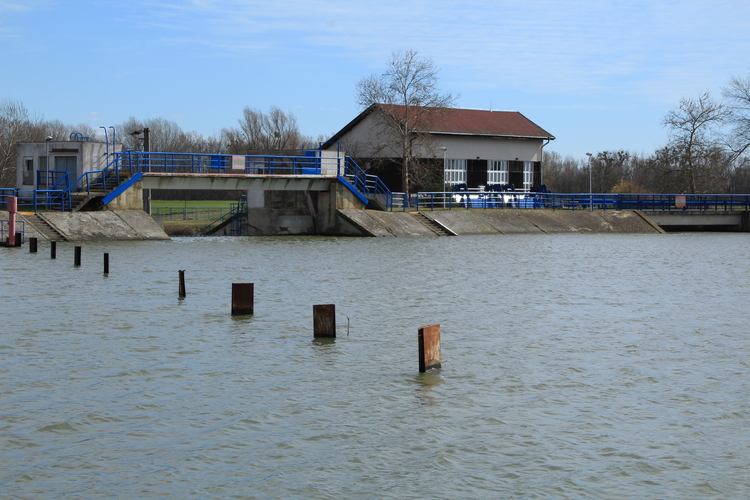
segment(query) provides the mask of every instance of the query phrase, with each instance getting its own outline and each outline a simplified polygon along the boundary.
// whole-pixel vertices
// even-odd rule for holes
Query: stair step
[[[416,219],[435,233],[440,236],[455,236],[456,234],[445,227],[441,224],[420,212],[412,212],[412,214]]]
[[[34,229],[46,238],[51,241],[67,241],[67,239],[61,234],[44,219],[38,214],[34,214],[28,218],[31,218],[30,222]]]

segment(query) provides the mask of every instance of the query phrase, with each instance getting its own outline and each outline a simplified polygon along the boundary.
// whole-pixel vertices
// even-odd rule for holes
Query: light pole
[[[44,176],[46,185],[45,184],[46,189],[50,189],[50,178],[51,174],[48,172],[51,170],[49,166],[49,147],[50,141],[53,139],[50,135],[45,138],[46,147],[45,160],[45,169],[46,171]],[[37,181],[37,188],[39,188],[38,183],[38,178]]]
[[[444,184],[445,184],[447,180],[446,177],[446,154],[447,148],[444,146],[440,147],[443,153],[443,166],[444,180]]]
[[[447,147],[443,146],[439,148],[443,151],[443,174],[444,182],[443,189],[445,192],[447,182],[446,175],[447,175],[446,168],[446,155]],[[445,207],[445,195],[443,195],[443,207]]]
[[[590,204],[590,210],[593,211],[593,201],[592,178],[592,153],[588,152],[585,154],[588,156],[589,176],[589,182]]]

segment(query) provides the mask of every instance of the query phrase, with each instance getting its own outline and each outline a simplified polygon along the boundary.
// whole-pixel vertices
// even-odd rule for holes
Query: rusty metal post
[[[81,266],[81,247],[79,246],[75,246],[74,249],[74,266],[79,267]]]
[[[109,253],[104,253],[103,256],[104,256],[104,260],[103,262],[104,266],[103,270],[104,274],[109,274]]]
[[[335,338],[336,336],[335,304],[327,304],[325,305],[313,305],[314,338],[320,337]]]
[[[32,253],[37,253],[38,249],[38,239],[34,237],[30,238],[29,239],[29,252]]]
[[[232,315],[254,315],[254,283],[232,283]]]
[[[431,368],[441,368],[440,331],[440,324],[431,325],[420,327],[418,331],[419,357],[419,371],[424,372]]]
[[[185,276],[185,270],[178,270],[179,278],[179,284],[178,297],[182,299],[186,297]]]

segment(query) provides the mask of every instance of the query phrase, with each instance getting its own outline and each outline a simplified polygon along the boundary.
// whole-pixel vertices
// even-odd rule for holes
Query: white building
[[[415,153],[427,164],[432,163],[431,169],[444,172],[443,182],[450,185],[466,184],[471,189],[495,184],[512,185],[518,190],[527,190],[542,183],[541,172],[543,149],[554,137],[519,112],[447,108],[425,114],[411,125]],[[393,191],[402,190],[399,163],[401,147],[399,137],[388,124],[389,118],[405,116],[406,107],[376,104],[369,107],[326,142],[324,149],[341,147],[364,168],[380,176]]]
[[[66,173],[69,184],[73,183],[85,172],[103,170],[112,158],[112,154],[123,150],[122,144],[109,144],[92,140],[74,134],[70,137],[76,140],[65,141],[49,140],[43,142],[16,143],[17,159],[17,189],[22,190],[49,189],[58,182],[58,189],[63,189],[67,186],[61,184]]]

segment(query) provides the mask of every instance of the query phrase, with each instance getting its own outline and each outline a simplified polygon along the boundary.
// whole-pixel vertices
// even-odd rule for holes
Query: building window
[[[529,190],[533,185],[534,166],[534,162],[528,161],[523,161],[524,177],[523,190]]]
[[[445,184],[451,185],[464,184],[466,183],[466,160],[456,159],[445,159],[445,165],[444,178]]]
[[[508,161],[490,160],[488,166],[488,184],[508,184]]]
[[[27,185],[34,185],[34,163],[33,158],[23,158],[23,173],[22,184]]]

